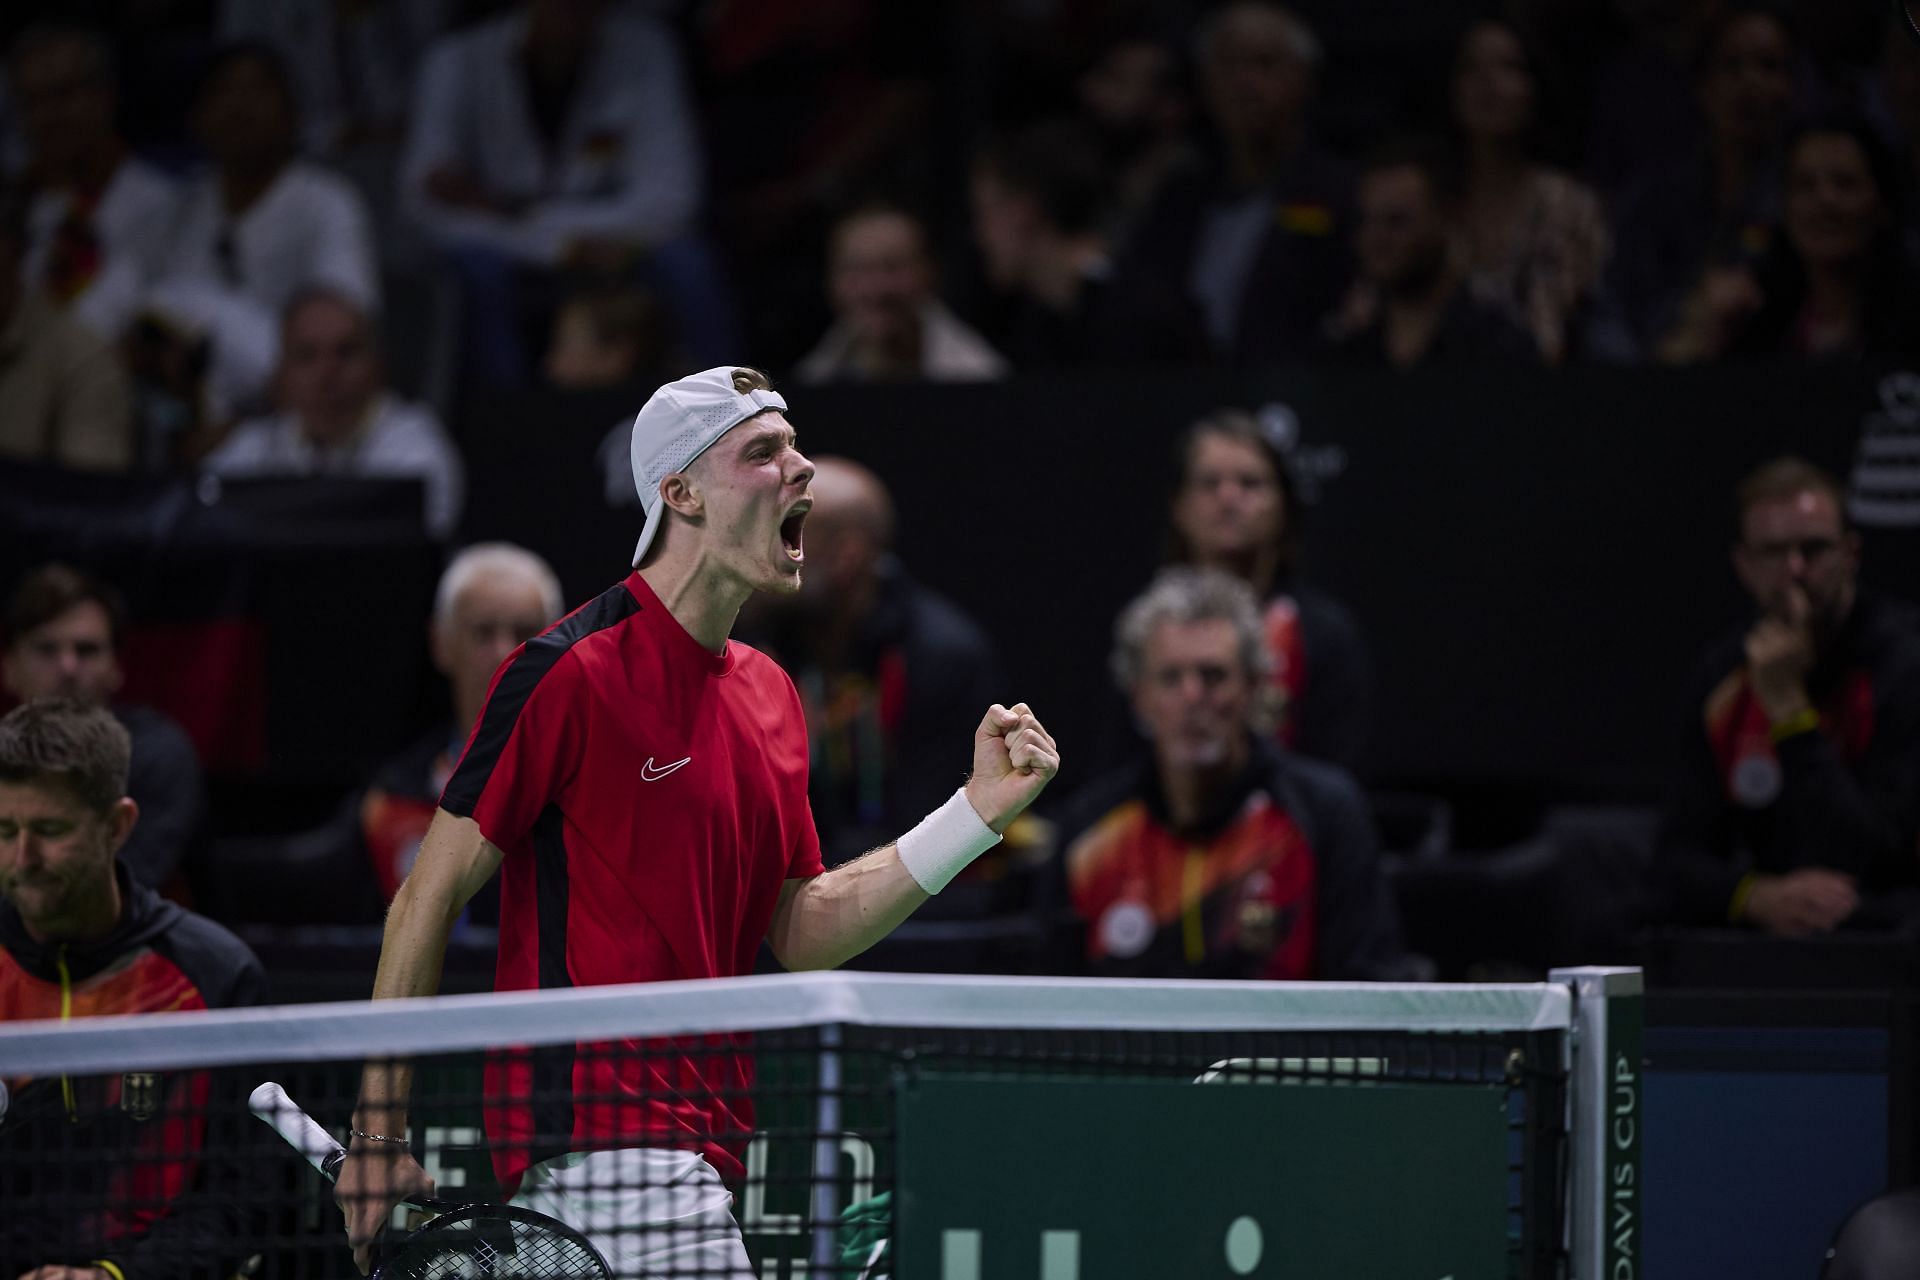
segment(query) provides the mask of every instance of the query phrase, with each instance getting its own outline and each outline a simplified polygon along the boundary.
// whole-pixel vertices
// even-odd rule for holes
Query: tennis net
[[[1566,970],[1544,984],[1431,985],[1150,982],[815,974],[627,987],[16,1024],[0,1027],[0,1265],[11,1278],[45,1265],[101,1266],[113,1280],[354,1275],[332,1187],[248,1109],[299,1105],[335,1140],[347,1139],[365,1060],[405,1060],[414,1074],[405,1136],[445,1203],[514,1203],[577,1227],[616,1276],[1001,1280],[1316,1274],[1527,1278],[1606,1276],[1637,1240],[1637,970]],[[496,1223],[430,1215],[402,1206],[380,1243],[391,1276],[552,1275]],[[447,1257],[416,1273],[396,1248],[438,1238]],[[283,1086],[288,1103],[255,1092],[267,1080]]]

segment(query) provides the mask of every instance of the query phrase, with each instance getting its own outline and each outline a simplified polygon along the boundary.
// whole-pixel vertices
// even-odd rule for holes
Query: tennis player
[[[990,846],[1058,771],[1057,746],[1025,704],[988,707],[974,737],[970,780],[895,844],[825,873],[807,800],[807,741],[801,703],[788,677],[766,656],[728,639],[737,612],[752,592],[798,590],[813,467],[799,451],[783,400],[758,370],[718,367],[660,387],[637,415],[630,452],[646,520],[629,577],[518,650],[503,664],[387,923],[373,997],[430,995],[437,987],[450,927],[471,895],[499,868],[503,877],[497,989],[510,990],[743,975],[764,938],[789,969],[832,968],[873,945]],[[711,1047],[674,1057],[571,1045],[493,1060],[487,1071],[488,1129],[500,1182],[514,1202],[564,1220],[596,1242],[617,1276],[753,1277],[724,1184],[742,1175],[738,1151],[753,1129],[745,1056]],[[367,1270],[370,1242],[398,1199],[431,1186],[407,1149],[408,1066],[369,1062],[337,1191],[357,1265]]]

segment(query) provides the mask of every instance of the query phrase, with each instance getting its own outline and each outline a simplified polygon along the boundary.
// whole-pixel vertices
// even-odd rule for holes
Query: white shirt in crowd
[[[555,264],[575,239],[602,237],[653,245],[671,240],[689,227],[700,202],[702,181],[694,123],[678,51],[666,27],[629,7],[610,11],[579,81],[555,149],[550,153],[530,109],[521,55],[528,20],[522,11],[443,37],[428,51],[420,70],[400,180],[404,208],[442,245],[487,247],[522,261]],[[445,206],[426,193],[426,178],[441,167],[462,170],[499,198],[532,203],[520,217]]]
[[[426,408],[384,393],[375,401],[362,428],[350,440],[329,449],[316,446],[301,431],[295,414],[283,412],[242,422],[202,464],[209,473],[230,478],[309,476],[379,479],[421,478],[425,487],[424,519],[428,532],[436,538],[449,538],[458,522],[464,499],[464,469],[459,455],[435,416]]]
[[[163,269],[170,228],[174,225],[181,196],[179,186],[152,165],[130,158],[119,164],[88,218],[100,252],[99,267],[90,282],[68,304],[67,314],[107,341],[117,340],[140,308],[146,290]],[[44,290],[52,261],[56,234],[74,208],[69,192],[48,190],[34,196],[27,211],[27,247],[23,262],[23,278]]]
[[[1008,362],[979,334],[937,301],[927,303],[921,310],[921,351],[920,376],[932,381],[988,381],[1008,376]],[[860,380],[861,374],[852,361],[852,338],[843,324],[836,323],[795,367],[795,375],[802,383],[815,384],[844,380]]]
[[[206,174],[188,190],[167,245],[165,273],[146,298],[149,306],[190,331],[211,336],[213,357],[207,380],[210,409],[218,416],[242,407],[265,392],[278,362],[281,313],[287,302],[305,287],[326,286],[373,314],[380,306],[377,258],[368,211],[358,191],[347,180],[317,164],[294,160],[246,211],[234,219],[224,209],[217,175]]]
[[[212,282],[239,293],[271,315],[277,324],[282,307],[302,288],[320,284],[337,291],[369,312],[377,311],[379,299],[377,260],[368,211],[360,194],[346,179],[317,164],[295,160],[239,218],[230,218],[223,206],[218,175],[208,173],[190,187],[168,248],[166,278]]]

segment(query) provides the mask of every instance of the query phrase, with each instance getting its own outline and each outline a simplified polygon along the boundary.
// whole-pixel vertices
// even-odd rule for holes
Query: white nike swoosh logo
[[[652,757],[648,758],[641,769],[641,777],[643,781],[650,782],[658,780],[679,769],[690,762],[690,756],[662,767],[656,767]]]

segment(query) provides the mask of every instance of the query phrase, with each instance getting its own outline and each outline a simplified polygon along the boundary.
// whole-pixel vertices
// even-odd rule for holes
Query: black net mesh
[[[504,1024],[497,1049],[415,1054],[406,1136],[442,1207],[512,1204],[529,1216],[508,1224],[478,1208],[438,1216],[401,1205],[381,1242],[386,1276],[589,1276],[596,1248],[616,1276],[1069,1280],[1130,1273],[1097,1262],[1111,1241],[1195,1231],[1193,1276],[1284,1275],[1281,1248],[1324,1224],[1363,1267],[1372,1247],[1393,1266],[1409,1247],[1382,1224],[1469,1219],[1498,1255],[1491,1272],[1434,1259],[1457,1275],[1563,1276],[1566,1075],[1562,1032],[1082,1030],[833,1025],[739,1034],[527,1046]],[[250,1092],[272,1079],[336,1141],[346,1140],[360,1086],[360,1060],[291,1061],[270,1037],[254,1063],[220,1067],[13,1075],[0,1057],[9,1100],[0,1124],[0,1265],[7,1280],[46,1265],[103,1266],[108,1280],[341,1277],[355,1275],[332,1182],[247,1108]],[[570,1256],[539,1253],[527,1231],[541,1213],[565,1220]],[[400,1158],[397,1145],[354,1143],[374,1160]],[[981,1187],[1000,1197],[975,1213],[965,1197]]]

